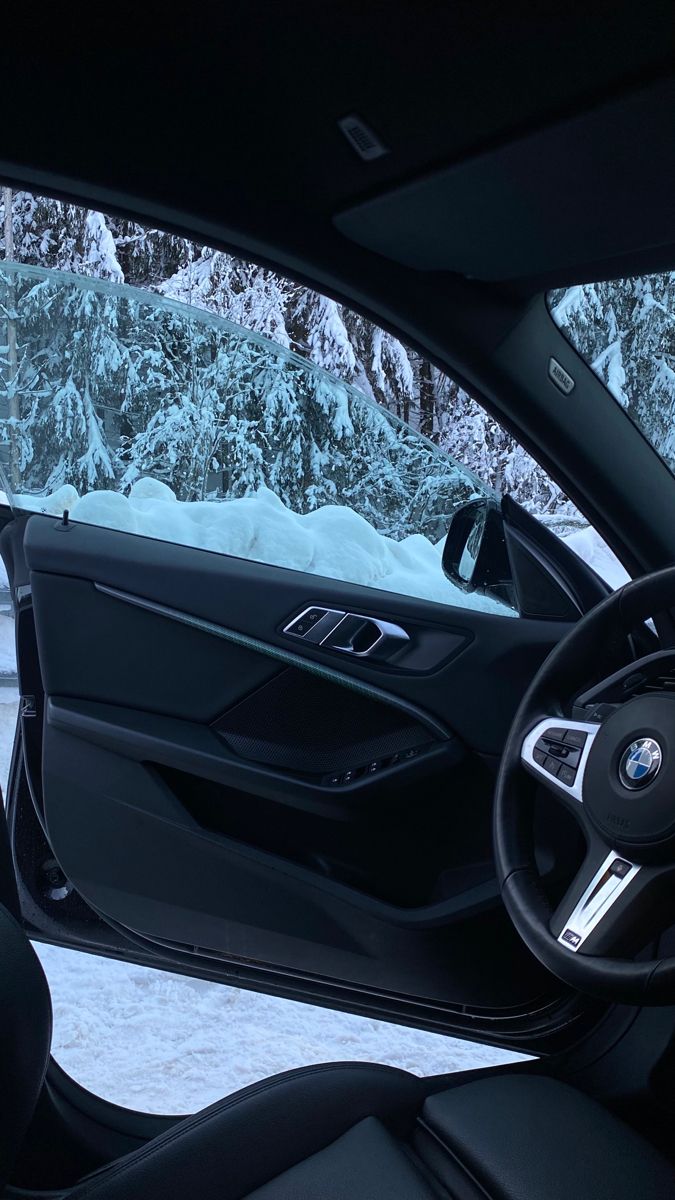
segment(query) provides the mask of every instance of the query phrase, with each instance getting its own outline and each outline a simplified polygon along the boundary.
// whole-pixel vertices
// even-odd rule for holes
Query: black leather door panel
[[[534,669],[563,632],[565,626],[473,612],[98,528],[34,516],[28,522],[23,544],[32,597],[24,602],[23,629],[34,619],[42,692],[34,697],[41,739],[26,736],[26,774],[48,845],[85,910],[64,920],[62,939],[88,940],[91,920],[103,919],[120,954],[128,938],[139,952],[232,979],[252,971],[293,982],[296,994],[319,995],[342,988],[379,1013],[415,1011],[437,1027],[485,1019],[509,1029],[534,1007],[553,1003],[557,988],[516,937],[498,898],[490,846],[492,767],[512,713]],[[288,619],[312,603],[393,622],[408,635],[404,654],[370,662],[286,635]]]

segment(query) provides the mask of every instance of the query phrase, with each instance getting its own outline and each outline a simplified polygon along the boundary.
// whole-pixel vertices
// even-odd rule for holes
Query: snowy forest
[[[164,481],[181,500],[238,499],[267,486],[294,512],[307,513],[327,504],[347,505],[395,540],[416,532],[438,541],[455,507],[485,486],[511,495],[552,524],[574,526],[576,511],[545,472],[459,386],[390,335],[339,304],[262,268],[162,231],[25,192],[2,191],[0,283],[0,400],[4,393],[5,457],[12,491],[49,493],[68,483],[80,491],[127,491],[144,475]],[[552,295],[552,314],[606,382],[619,402],[644,425],[672,466],[675,461],[672,418],[675,401],[675,274],[575,288]],[[107,281],[99,290],[9,267],[11,262]],[[146,298],[115,289],[122,284],[145,290]]]

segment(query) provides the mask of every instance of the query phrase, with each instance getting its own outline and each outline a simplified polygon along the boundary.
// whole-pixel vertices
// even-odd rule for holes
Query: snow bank
[[[575,552],[582,559],[603,579],[615,590],[622,586],[629,581],[630,576],[619,560],[609,547],[600,536],[592,527],[588,527],[574,531],[563,539]]]
[[[293,512],[270,490],[264,487],[250,496],[238,499],[179,502],[171,488],[161,481],[147,477],[136,481],[127,496],[111,491],[91,491],[80,497],[73,485],[64,485],[49,496],[22,495],[14,497],[14,507],[61,516],[65,508],[79,521],[278,566],[437,602],[513,616],[515,612],[495,599],[462,592],[444,576],[441,563],[442,543],[436,545],[423,535],[412,535],[398,541],[379,533],[366,519],[347,506],[327,505],[303,515]],[[563,540],[615,589],[630,579],[620,562],[595,530],[588,526],[565,536]]]
[[[411,535],[398,542],[379,533],[366,519],[346,506],[327,505],[303,515],[291,511],[273,492],[264,487],[251,496],[237,499],[181,502],[167,485],[153,478],[142,478],[133,485],[128,496],[112,491],[92,491],[80,497],[74,487],[66,484],[48,497],[15,496],[14,506],[60,516],[66,508],[73,519],[163,540],[434,601],[513,616],[513,611],[498,601],[477,594],[467,595],[446,579],[441,566],[442,544],[435,545],[423,535]]]

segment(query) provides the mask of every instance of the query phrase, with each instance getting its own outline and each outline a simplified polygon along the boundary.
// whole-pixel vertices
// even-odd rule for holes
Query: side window
[[[0,271],[0,336],[4,369],[0,393],[5,440],[1,450],[6,490],[16,507],[60,515],[67,508],[72,519],[432,600],[515,615],[497,599],[459,591],[443,574],[440,554],[452,513],[469,500],[507,490],[565,536],[582,533],[585,524],[551,480],[457,385],[375,326],[330,300],[259,268],[156,230],[25,193],[15,193]]]

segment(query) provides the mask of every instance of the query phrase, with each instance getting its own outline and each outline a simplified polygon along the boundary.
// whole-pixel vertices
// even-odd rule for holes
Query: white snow
[[[183,1114],[193,1112],[242,1087],[280,1071],[314,1063],[353,1060],[387,1063],[422,1076],[523,1060],[525,1056],[440,1035],[155,970],[36,943],[51,989],[54,1012],[53,1053],[60,1065],[83,1086],[117,1104],[147,1112]]]
[[[0,613],[0,676],[16,674],[15,622],[12,616]],[[0,577],[0,584],[3,582]]]
[[[609,584],[614,591],[629,581],[630,576],[617,557],[596,531],[592,527],[588,526],[568,535],[563,539],[577,554],[595,570],[597,574]]]
[[[378,532],[366,519],[346,506],[325,505],[305,514],[294,513],[270,489],[263,487],[253,494],[239,499],[180,502],[167,484],[146,476],[133,483],[128,496],[112,491],[91,491],[80,497],[72,484],[63,485],[48,496],[18,495],[12,499],[16,508],[61,516],[65,508],[75,520],[203,549],[448,604],[515,616],[512,609],[496,600],[474,593],[464,593],[446,578],[441,567],[442,542],[436,545],[419,533],[397,541]],[[587,527],[567,535],[563,539],[613,587],[619,587],[630,578],[620,562],[594,529]]]
[[[80,497],[73,485],[64,485],[48,496],[21,495],[14,497],[14,507],[59,515],[67,508],[73,519],[177,543],[421,598],[513,616],[513,611],[499,601],[476,594],[467,595],[445,578],[441,563],[442,545],[436,545],[419,533],[397,541],[380,533],[363,517],[346,506],[326,505],[305,514],[294,513],[270,489],[262,487],[252,495],[236,499],[181,502],[164,482],[144,477],[133,484],[128,497],[114,491],[91,491]]]
[[[19,695],[16,687],[0,687],[0,784],[4,798],[6,791],[18,711]]]

